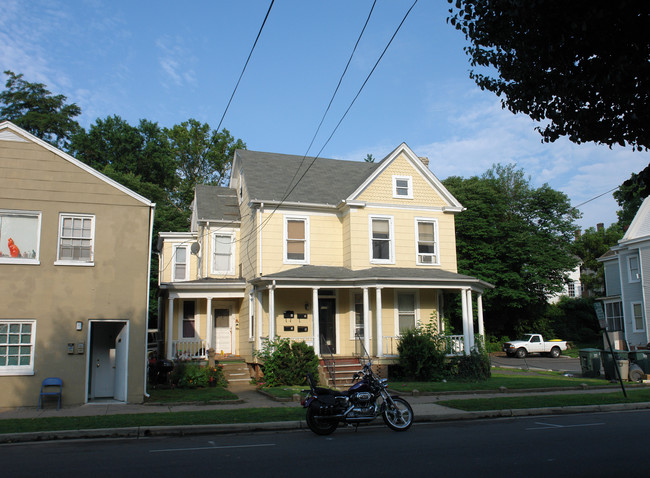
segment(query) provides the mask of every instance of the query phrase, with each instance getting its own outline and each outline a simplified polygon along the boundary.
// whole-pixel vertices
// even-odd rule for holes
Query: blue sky
[[[269,6],[271,0],[197,1],[4,0],[0,26],[0,69],[23,73],[27,81],[45,83],[54,94],[63,94],[82,108],[81,125],[87,128],[98,118],[118,115],[135,125],[142,117],[168,127],[194,117],[216,129]],[[525,171],[536,187],[545,183],[566,193],[575,206],[615,187],[650,163],[650,153],[590,144],[576,145],[565,140],[543,145],[531,119],[502,110],[497,96],[480,90],[468,77],[469,63],[463,51],[464,37],[446,23],[448,3],[443,0],[419,0],[362,92],[321,156],[361,161],[369,152],[379,160],[404,141],[419,155],[430,157],[430,168],[437,177],[480,175],[494,163],[514,163]],[[248,149],[300,155],[305,154],[372,5],[372,0],[277,0],[222,126],[247,143]],[[334,103],[309,154],[314,155],[320,151],[413,2],[409,0],[379,0]],[[582,228],[615,222],[617,205],[609,193],[580,207]]]

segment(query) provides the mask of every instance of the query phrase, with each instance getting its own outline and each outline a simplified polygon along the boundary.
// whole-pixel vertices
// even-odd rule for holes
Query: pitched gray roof
[[[361,161],[350,161],[322,158],[305,157],[292,155],[258,152],[246,150],[237,150],[236,155],[240,159],[250,199],[254,201],[274,201],[301,202],[332,205],[337,205],[355,191],[357,187],[377,169],[380,163],[369,163]],[[285,198],[290,189],[298,182],[294,190]]]
[[[230,188],[198,184],[195,189],[196,195],[195,206],[197,221],[217,221],[240,222],[240,211],[236,191]]]
[[[358,282],[362,283],[375,282],[381,283],[400,282],[423,282],[439,285],[443,283],[458,286],[476,285],[482,288],[494,288],[493,285],[474,277],[439,269],[419,268],[373,267],[361,270],[353,270],[343,267],[305,265],[277,273],[265,275],[251,282],[256,282],[277,280],[314,282],[318,281],[335,282]]]

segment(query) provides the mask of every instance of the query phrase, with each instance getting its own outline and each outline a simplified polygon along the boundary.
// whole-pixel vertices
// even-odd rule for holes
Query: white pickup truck
[[[532,353],[548,354],[551,358],[556,358],[560,356],[562,351],[567,350],[567,341],[557,340],[544,341],[542,335],[538,334],[526,334],[523,339],[507,342],[503,344],[503,349],[509,357],[523,358]]]

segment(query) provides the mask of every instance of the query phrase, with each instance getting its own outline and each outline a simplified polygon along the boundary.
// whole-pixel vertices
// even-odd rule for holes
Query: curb
[[[301,420],[296,421],[232,424],[140,427],[104,429],[48,431],[7,434],[0,434],[0,444],[21,443],[60,440],[125,438],[138,439],[152,437],[175,436],[187,436],[209,434],[249,433],[263,431],[275,431],[308,430],[306,423]],[[438,423],[456,421],[466,421],[483,419],[512,418],[531,416],[560,415],[601,412],[644,410],[650,409],[650,402],[638,403],[576,406],[524,409],[511,409],[470,412],[462,412],[446,414],[416,416],[414,423]]]

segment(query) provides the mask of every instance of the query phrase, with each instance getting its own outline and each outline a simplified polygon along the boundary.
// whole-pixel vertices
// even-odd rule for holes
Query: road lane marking
[[[537,425],[541,425],[540,427],[536,427],[526,428],[525,431],[534,430],[556,429],[561,428],[576,428],[581,427],[598,426],[602,426],[606,423],[593,423],[587,424],[569,425],[549,424],[551,423],[536,422]]]
[[[151,453],[166,452],[172,452],[195,451],[206,450],[225,449],[246,448],[265,447],[276,446],[276,444],[270,443],[265,444],[241,445],[217,446],[200,447],[182,448],[165,449],[149,450]]]

